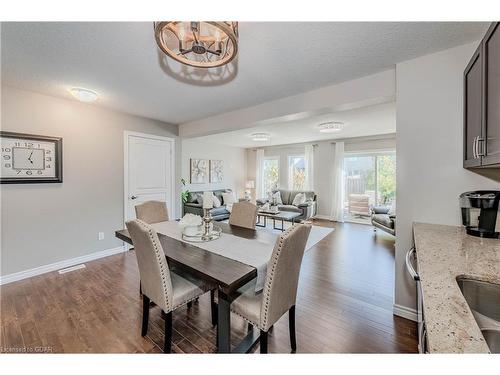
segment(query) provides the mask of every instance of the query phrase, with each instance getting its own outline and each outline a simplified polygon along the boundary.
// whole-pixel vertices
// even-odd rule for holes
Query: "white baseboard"
[[[325,215],[316,215],[312,218],[325,220],[332,221],[329,216]]]
[[[127,251],[126,247],[122,246],[109,249],[70,259],[65,260],[50,264],[3,276],[0,276],[0,285],[4,285],[10,283],[42,274],[73,266],[74,265],[102,258]]]
[[[393,307],[393,314],[416,322],[418,321],[417,315],[417,311],[415,309],[396,304],[394,304]]]

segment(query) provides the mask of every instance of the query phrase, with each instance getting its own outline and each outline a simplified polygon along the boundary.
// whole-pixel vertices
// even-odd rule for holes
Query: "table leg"
[[[261,227],[266,227],[266,216],[262,216],[264,217],[264,224],[260,224],[261,220],[261,215],[258,215],[258,220],[256,224],[256,226]]]
[[[230,301],[227,295],[219,289],[218,292],[218,323],[217,327],[218,349],[219,353],[231,353],[230,334]]]

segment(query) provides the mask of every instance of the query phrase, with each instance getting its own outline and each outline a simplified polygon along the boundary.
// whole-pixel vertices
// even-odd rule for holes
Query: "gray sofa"
[[[190,192],[186,203],[184,203],[183,208],[184,214],[190,213],[196,215],[203,216],[202,200],[203,192],[201,191],[199,192]],[[214,207],[210,212],[214,220],[219,221],[224,220],[229,218],[230,212],[226,208],[226,206],[222,198],[222,193],[231,192],[228,188],[223,190],[217,190],[213,191],[214,195],[221,201],[221,206],[216,208]]]
[[[273,190],[273,194],[280,190],[282,202],[284,204],[278,205],[278,210],[283,211],[296,212],[302,214],[294,220],[306,220],[311,218],[315,216],[317,212],[317,198],[316,194],[312,191],[295,191],[283,189],[279,189],[277,190]],[[296,206],[292,205],[293,200],[298,193],[305,193],[306,197],[306,203]],[[257,200],[257,205],[262,206],[270,200],[265,198]]]
[[[378,206],[371,209],[372,212],[371,217],[371,222],[374,227],[382,230],[395,236],[396,230],[396,216],[389,214],[390,208],[388,207],[382,207]]]

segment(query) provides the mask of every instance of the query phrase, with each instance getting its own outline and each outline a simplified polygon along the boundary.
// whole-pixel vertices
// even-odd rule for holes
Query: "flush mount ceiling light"
[[[179,62],[191,66],[202,68],[209,68],[221,66],[226,64],[233,60],[237,53],[238,49],[238,22],[232,22],[224,21],[220,22],[206,21],[197,22],[187,21],[163,21],[154,23],[155,38],[159,48],[167,55]]]
[[[330,121],[332,122],[326,122],[319,125],[319,131],[322,133],[332,133],[337,132],[342,130],[344,126],[344,123],[340,122]]]
[[[95,92],[91,90],[82,88],[73,88],[69,90],[72,96],[76,98],[77,100],[88,103],[96,101],[98,98],[98,94]]]
[[[269,141],[271,137],[270,134],[266,133],[253,133],[251,136],[253,141]]]

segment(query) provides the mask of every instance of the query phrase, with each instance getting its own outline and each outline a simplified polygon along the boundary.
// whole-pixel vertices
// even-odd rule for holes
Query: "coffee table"
[[[277,213],[273,213],[266,211],[257,211],[258,220],[255,226],[263,227],[267,227],[267,218],[273,219],[273,229],[284,231],[284,221],[288,221],[295,225],[295,219],[302,214],[296,212],[282,211],[278,211]],[[281,221],[281,228],[276,227],[276,221]],[[261,217],[263,217],[263,224],[261,224]]]

